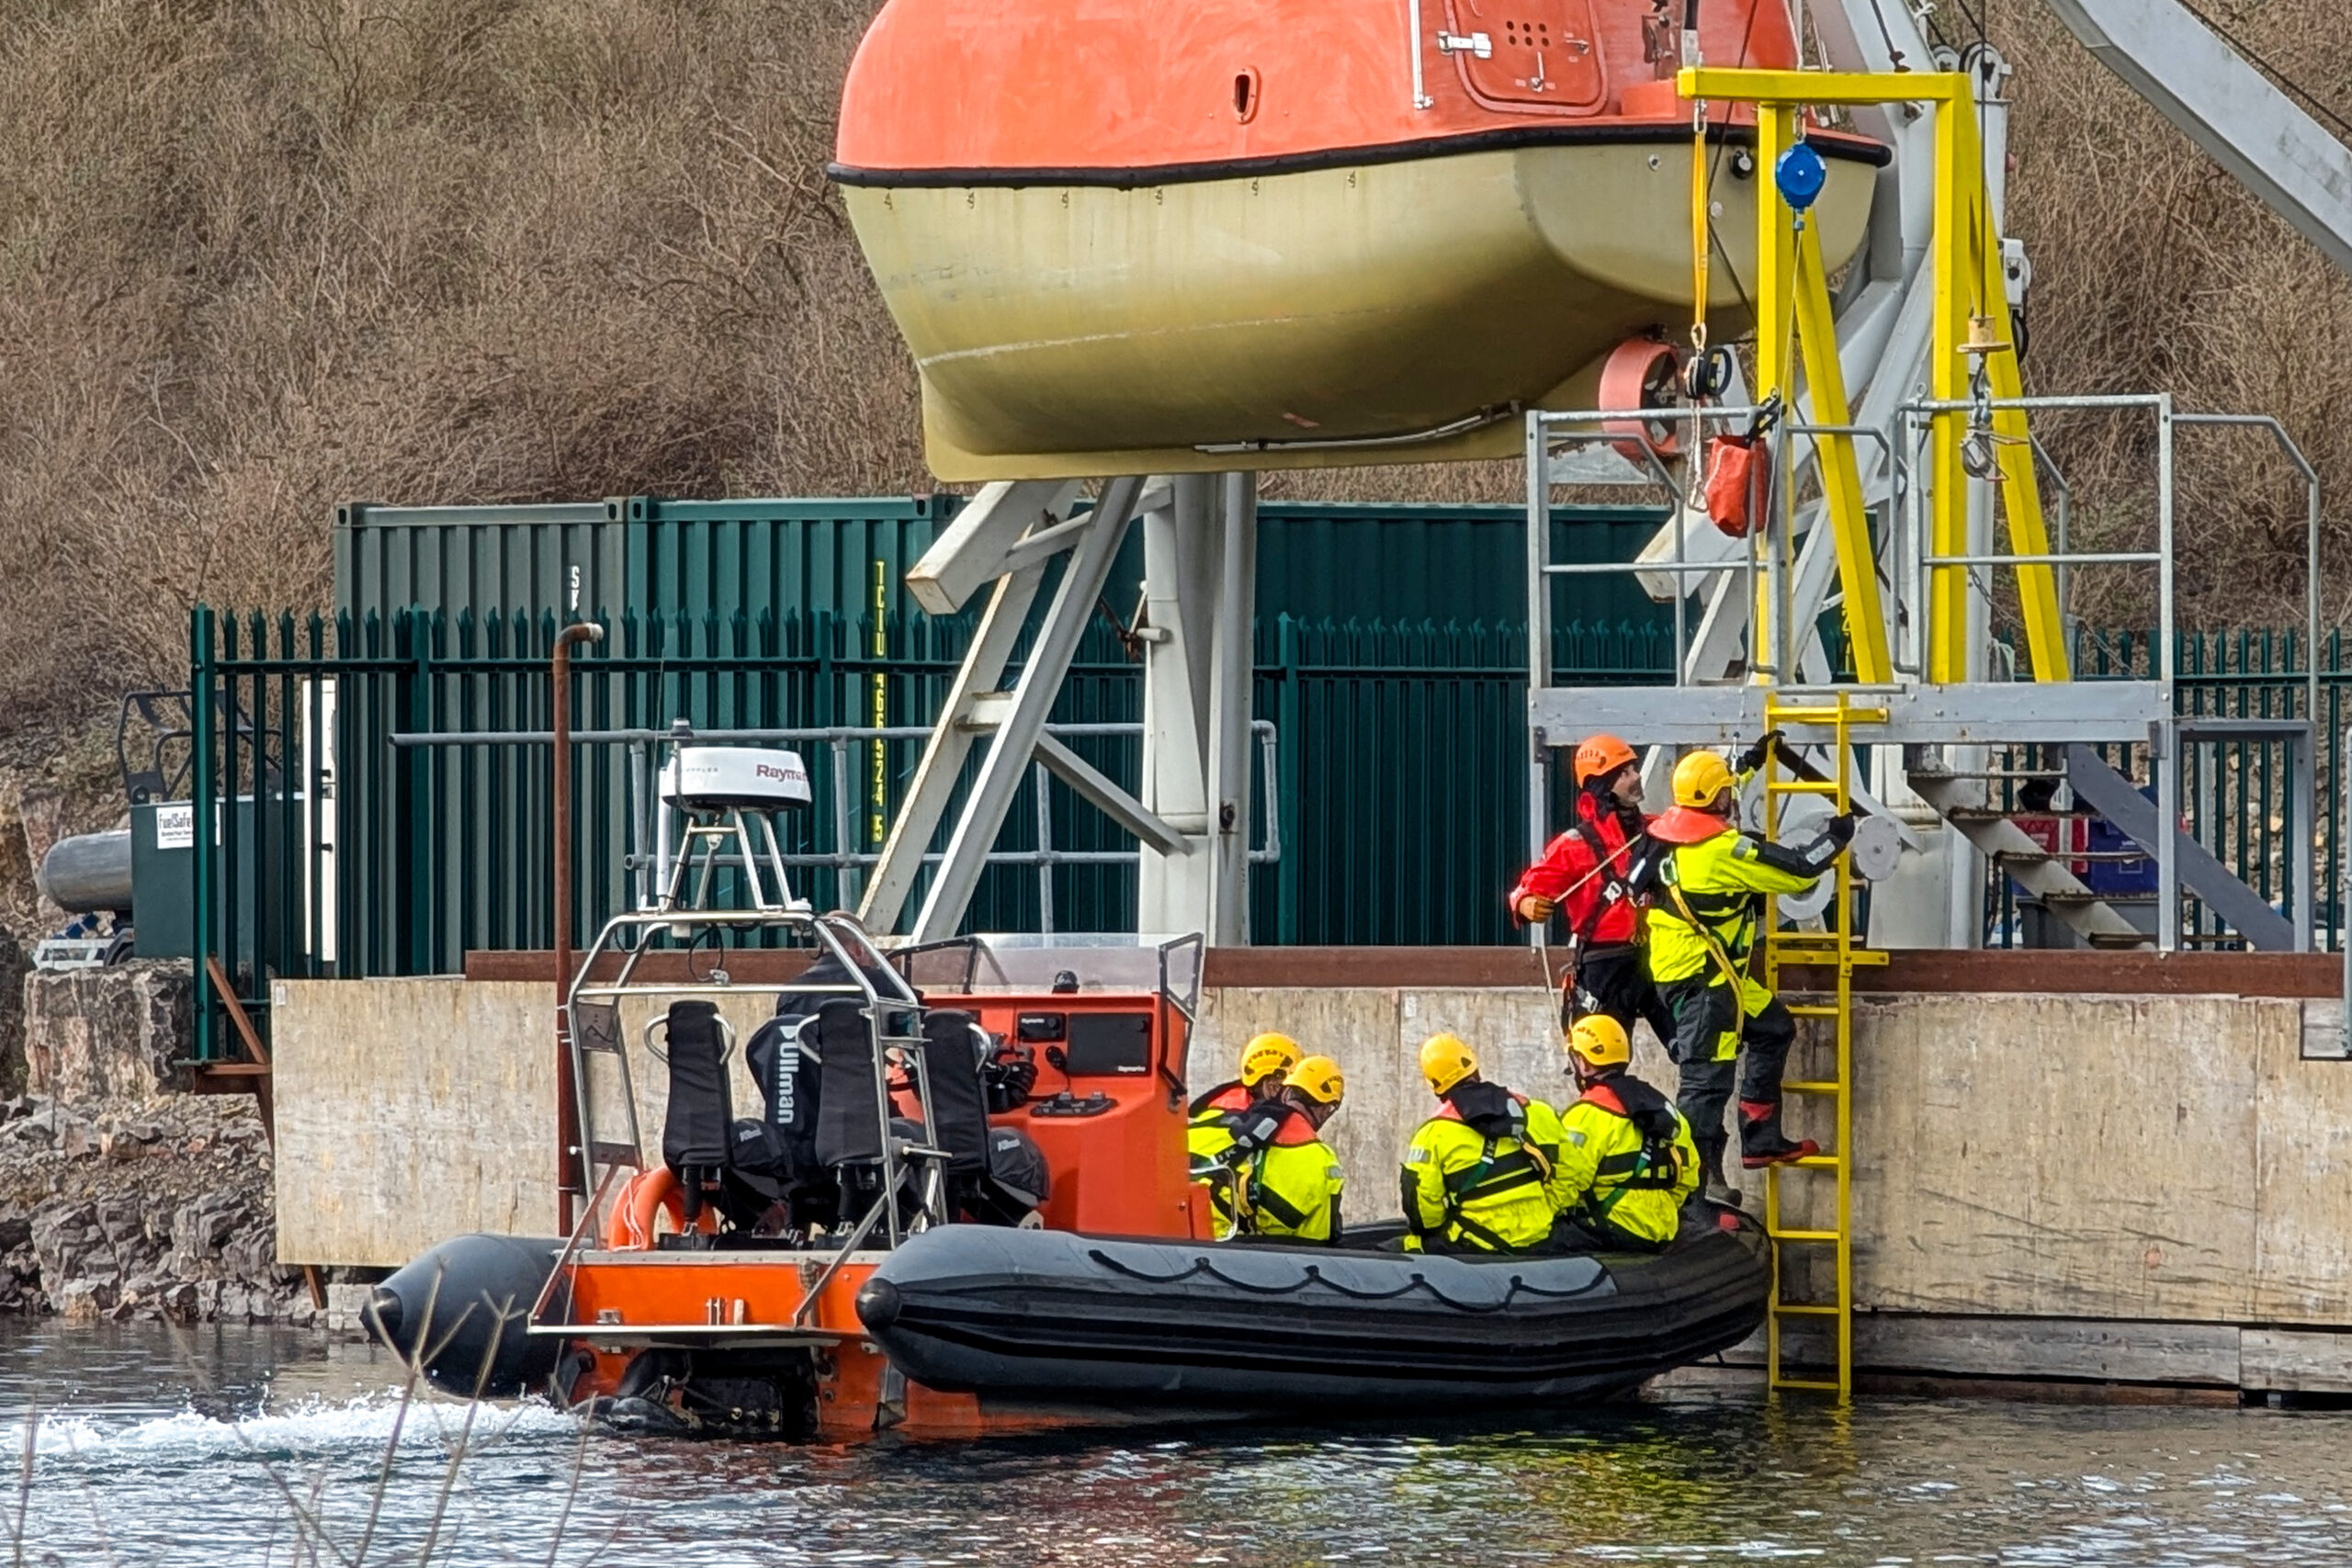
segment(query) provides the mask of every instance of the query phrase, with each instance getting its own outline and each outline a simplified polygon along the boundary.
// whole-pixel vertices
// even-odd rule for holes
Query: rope
[[[1426,1283],[1425,1276],[1418,1271],[1412,1273],[1406,1283],[1392,1291],[1377,1292],[1358,1290],[1321,1273],[1319,1265],[1310,1264],[1304,1269],[1309,1280],[1320,1283],[1339,1293],[1358,1300],[1390,1300],[1408,1293]]]
[[[1694,101],[1691,165],[1691,201],[1693,288],[1693,319],[1690,336],[1694,355],[1703,355],[1707,346],[1707,312],[1711,251],[1713,240],[1709,206],[1709,156],[1706,142],[1707,111],[1705,99]]]
[[[1384,1292],[1354,1289],[1325,1275],[1317,1264],[1306,1264],[1301,1279],[1283,1285],[1267,1286],[1238,1279],[1217,1268],[1210,1257],[1196,1257],[1189,1267],[1173,1274],[1158,1275],[1129,1266],[1098,1247],[1088,1249],[1091,1261],[1147,1284],[1172,1285],[1204,1275],[1231,1288],[1263,1297],[1297,1295],[1317,1283],[1351,1299],[1370,1301],[1393,1300],[1419,1290],[1455,1311],[1483,1315],[1504,1311],[1521,1294],[1545,1300],[1570,1300],[1599,1289],[1606,1275],[1599,1272],[1581,1285],[1566,1290],[1548,1290],[1527,1281],[1524,1276],[1514,1273],[1500,1301],[1487,1303],[1460,1301],[1446,1294],[1418,1269],[1410,1274],[1406,1284]]]

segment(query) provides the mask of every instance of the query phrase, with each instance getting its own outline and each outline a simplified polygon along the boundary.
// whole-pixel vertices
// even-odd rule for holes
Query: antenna
[[[708,911],[717,872],[724,865],[737,865],[742,876],[737,906],[764,912],[808,912],[812,906],[794,895],[774,822],[775,812],[808,810],[812,790],[802,757],[789,750],[690,745],[691,732],[681,723],[673,732],[679,743],[661,774],[659,793],[662,806],[683,818],[655,908],[660,913]]]

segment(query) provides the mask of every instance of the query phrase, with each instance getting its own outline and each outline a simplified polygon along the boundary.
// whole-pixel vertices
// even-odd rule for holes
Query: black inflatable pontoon
[[[1165,1401],[1198,1405],[1303,1406],[1455,1404],[1465,1399],[1569,1400],[1604,1396],[1739,1342],[1762,1323],[1771,1283],[1765,1240],[1755,1224],[1728,1211],[1705,1211],[1713,1224],[1690,1229],[1664,1253],[1468,1259],[1385,1251],[1103,1238],[1060,1232],[953,1225],[915,1235],[885,1260],[858,1295],[857,1310],[869,1332],[905,1375],[942,1390],[1070,1403]]]

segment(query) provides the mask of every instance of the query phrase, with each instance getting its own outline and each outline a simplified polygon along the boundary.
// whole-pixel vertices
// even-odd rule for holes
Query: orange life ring
[[[650,1250],[653,1247],[659,1219],[666,1213],[672,1232],[683,1234],[686,1229],[682,1192],[675,1174],[665,1166],[658,1166],[634,1175],[619,1191],[606,1219],[604,1240],[608,1250]],[[707,1234],[717,1230],[717,1215],[707,1205],[697,1214],[696,1228]]]

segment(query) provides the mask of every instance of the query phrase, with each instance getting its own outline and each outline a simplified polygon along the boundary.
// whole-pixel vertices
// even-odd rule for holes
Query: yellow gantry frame
[[[1970,366],[1964,349],[1973,316],[1987,317],[2002,349],[1984,355],[1992,400],[2022,396],[2002,269],[2001,246],[1983,175],[1972,80],[1965,73],[1854,73],[1701,67],[1679,72],[1677,87],[1685,99],[1752,103],[1757,107],[1758,254],[1755,292],[1758,403],[1777,393],[1794,411],[1792,344],[1802,361],[1815,425],[1845,425],[1850,420],[1815,225],[1799,228],[1772,175],[1779,156],[1800,137],[1799,115],[1805,107],[1926,103],[1937,111],[1933,257],[1934,309],[1928,393],[1934,402],[1959,402],[1969,397]],[[1967,477],[1960,457],[1968,425],[1965,412],[1939,410],[1929,423],[1930,545],[1924,615],[1925,679],[1937,683],[1964,681],[1968,672],[1968,567],[1938,565],[1939,558],[1969,554]],[[1889,643],[1851,436],[1815,436],[1828,525],[1833,530],[1857,680],[1879,684],[1893,679]],[[2007,408],[1991,415],[2011,552],[2027,557],[2050,554],[2024,412]],[[2037,681],[2070,678],[2053,569],[2038,562],[2014,567],[2032,671]],[[1776,607],[1758,604],[1754,634],[1758,649],[1769,649]]]

